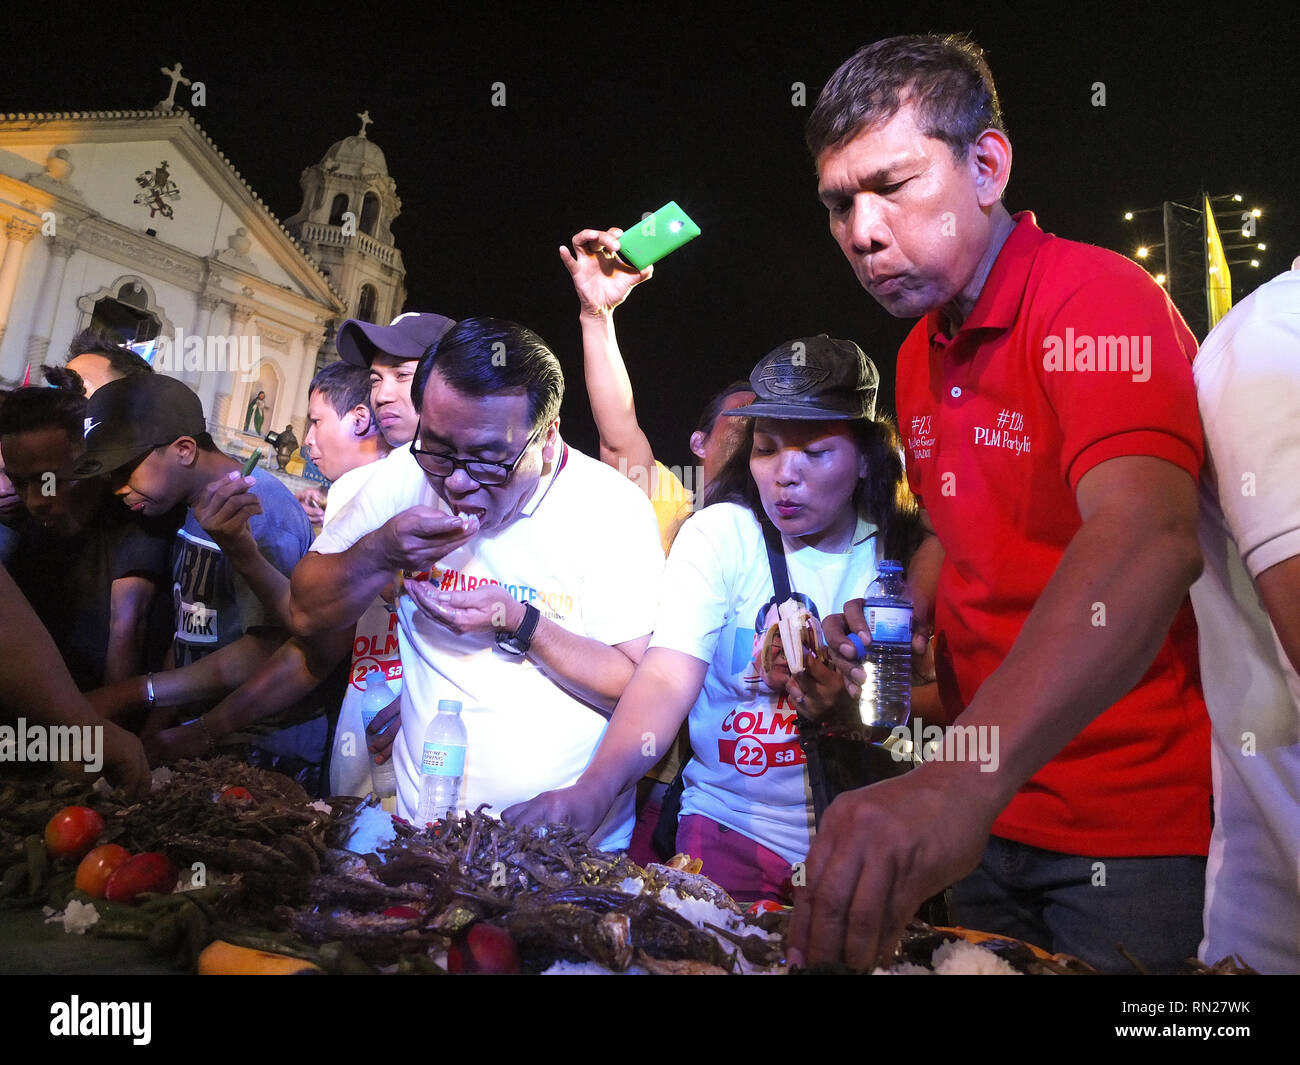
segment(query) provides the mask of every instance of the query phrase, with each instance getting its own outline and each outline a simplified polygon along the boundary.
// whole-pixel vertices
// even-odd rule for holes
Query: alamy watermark
[[[260,337],[243,335],[188,335],[178,327],[171,338],[163,334],[153,342],[152,365],[156,372],[177,374],[207,371],[240,373],[242,382],[250,382],[257,379],[260,360]]]
[[[691,504],[696,487],[703,481],[701,466],[653,466],[648,468],[640,465],[629,465],[625,458],[619,458],[618,472],[638,486],[655,503]],[[664,477],[664,470],[670,475]]]
[[[118,1002],[83,1001],[76,995],[72,995],[69,1001],[56,1001],[51,1004],[49,1032],[53,1036],[99,1036],[130,1037],[134,1045],[148,1045],[151,1041],[151,1002],[124,1001]]]
[[[961,761],[979,762],[980,772],[995,772],[1000,765],[999,742],[999,725],[925,725],[922,717],[916,717],[907,725],[899,725],[892,729],[888,739],[893,760],[902,761],[915,757],[927,762],[934,761],[952,762]]]
[[[1151,377],[1151,336],[1124,336],[1084,334],[1076,335],[1072,327],[1067,327],[1064,336],[1050,335],[1043,338],[1043,368],[1050,372],[1113,372],[1130,373],[1134,382],[1145,382]]]
[[[25,718],[19,717],[15,725],[0,725],[0,762],[82,762],[89,773],[98,773],[103,769],[104,738],[102,725],[52,725],[28,724]]]

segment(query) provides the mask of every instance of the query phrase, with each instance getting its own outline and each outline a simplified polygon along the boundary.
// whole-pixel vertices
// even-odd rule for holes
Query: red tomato
[[[91,850],[104,828],[104,820],[95,810],[82,806],[70,806],[62,809],[51,818],[45,829],[45,840],[48,853],[54,857],[70,857],[78,860]]]
[[[176,885],[178,874],[177,867],[165,855],[158,852],[150,852],[132,857],[111,874],[107,881],[104,898],[113,902],[133,903],[143,893],[170,893]]]
[[[218,798],[218,802],[223,805],[244,806],[254,805],[255,801],[253,796],[249,790],[241,786],[234,786],[224,790]]]
[[[516,945],[508,932],[496,926],[480,923],[473,926],[463,938],[455,942],[448,950],[447,966],[449,973],[514,974],[520,973],[520,959]]]
[[[106,884],[113,872],[132,857],[127,849],[117,844],[106,844],[94,848],[83,858],[77,870],[75,882],[76,888],[96,898],[104,898]]]

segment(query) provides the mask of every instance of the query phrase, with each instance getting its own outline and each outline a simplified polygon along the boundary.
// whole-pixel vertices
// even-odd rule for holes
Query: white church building
[[[286,222],[281,222],[189,114],[173,105],[180,66],[162,72],[173,79],[172,93],[152,110],[0,115],[0,388],[40,380],[40,366],[65,362],[71,338],[87,326],[147,353],[157,371],[176,374],[199,394],[213,434],[226,449],[246,453],[263,434],[291,425],[300,441],[305,437],[308,384],[318,366],[334,358],[333,333],[346,317],[386,322],[403,309],[405,269],[389,228],[401,207],[382,152],[365,134],[370,115],[362,112],[360,133],[335,143],[320,162],[302,171],[302,208]]]

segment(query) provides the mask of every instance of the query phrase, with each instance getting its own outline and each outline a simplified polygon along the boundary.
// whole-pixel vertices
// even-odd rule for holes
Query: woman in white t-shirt
[[[873,416],[878,373],[855,343],[820,336],[789,342],[769,353],[749,376],[757,399],[725,414],[748,418],[745,444],[717,477],[713,504],[682,525],[666,566],[655,633],[587,770],[572,787],[544,794],[505,813],[515,821],[570,821],[582,829],[595,828],[616,797],[655,762],[688,714],[693,756],[687,767],[676,848],[704,860],[704,871],[742,901],[764,897],[788,900],[792,871],[808,852],[814,816],[796,718],[853,711],[839,673],[815,660],[793,679],[779,654],[770,673],[760,672],[759,646],[774,604],[774,581],[764,536],[764,522],[777,532],[791,592],[822,617],[863,594],[882,558],[907,559],[923,537],[914,501],[908,494],[894,428]]]

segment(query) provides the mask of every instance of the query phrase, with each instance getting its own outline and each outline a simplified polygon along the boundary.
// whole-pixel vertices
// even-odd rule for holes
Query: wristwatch
[[[498,630],[495,634],[496,643],[503,651],[516,656],[523,656],[528,652],[532,639],[540,620],[540,611],[530,604],[524,604],[525,617],[513,634]]]

